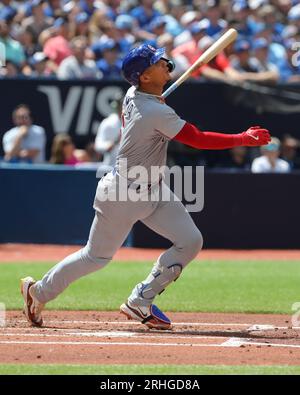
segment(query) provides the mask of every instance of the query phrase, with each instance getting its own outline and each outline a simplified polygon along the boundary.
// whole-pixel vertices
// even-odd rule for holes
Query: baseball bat
[[[235,40],[237,36],[237,31],[232,28],[226,32],[215,42],[202,54],[200,56],[186,71],[162,94],[162,97],[165,98],[169,95],[183,83],[195,70],[201,66],[210,62],[213,58],[227,47],[231,43]]]

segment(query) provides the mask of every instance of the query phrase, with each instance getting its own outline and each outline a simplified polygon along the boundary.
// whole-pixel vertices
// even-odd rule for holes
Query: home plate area
[[[167,313],[173,323],[173,330],[164,331],[150,330],[137,322],[124,320],[124,317],[117,312],[55,311],[46,311],[44,315],[45,326],[41,328],[29,327],[22,313],[18,311],[7,313],[5,326],[0,329],[0,358],[2,363],[58,363],[137,364],[225,364],[229,365],[244,364],[262,365],[271,364],[289,364],[294,365],[300,363],[300,326],[292,326],[289,316],[277,315],[194,313]]]

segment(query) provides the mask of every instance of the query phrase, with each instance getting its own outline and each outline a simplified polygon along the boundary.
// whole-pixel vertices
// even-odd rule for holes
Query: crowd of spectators
[[[177,65],[172,75],[174,79],[181,74],[228,28],[233,27],[239,32],[237,40],[208,64],[195,71],[193,75],[195,79],[210,79],[237,83],[247,81],[270,83],[282,82],[287,83],[300,82],[300,0],[83,0],[0,0],[0,78],[95,79],[121,79],[121,69],[122,59],[131,48],[145,42],[157,47],[165,47],[166,55]],[[214,156],[209,152],[197,151],[170,143],[170,164],[189,165],[202,164],[211,167],[239,169],[256,172],[287,172],[293,169],[300,169],[299,141],[286,133],[281,142],[274,137],[270,146],[249,150],[244,147],[237,147]],[[120,102],[116,101],[113,113],[101,122],[96,139],[83,149],[77,149],[69,135],[58,134],[51,143],[50,163],[79,166],[100,161],[104,170],[113,166],[120,138]],[[21,104],[14,111],[12,116],[14,127],[3,135],[2,145],[5,162],[45,163],[46,151],[46,134],[43,128],[33,124],[30,108]]]
[[[24,78],[50,78],[117,79],[121,78],[121,60],[131,47],[146,42],[154,46],[166,46],[167,55],[175,62],[177,67],[173,73],[174,78],[184,71],[223,31],[230,27],[237,28],[239,35],[237,41],[209,64],[194,72],[194,78],[204,78],[224,80],[267,82],[300,82],[300,0],[102,0],[0,0],[0,49],[6,53],[6,64],[0,70],[1,78],[15,77]]]
[[[222,152],[223,156],[219,157],[212,166],[205,159],[205,154],[213,151],[194,150],[194,155],[186,151],[191,149],[180,144],[184,159],[180,156],[180,152],[171,152],[168,161],[169,167],[175,164],[180,166],[189,165],[206,165],[210,167],[250,171],[254,173],[287,173],[291,171],[300,169],[300,141],[285,133],[281,141],[274,136],[268,145],[258,148],[236,147]],[[122,99],[112,101],[112,113],[101,122],[94,141],[90,143],[83,149],[77,149],[70,135],[60,133],[55,136],[52,142],[49,163],[56,164],[83,167],[90,167],[97,168],[99,172],[105,173],[112,170],[116,159],[120,140],[121,112]],[[12,117],[15,126],[6,132],[3,137],[4,161],[10,163],[24,163],[37,164],[46,163],[46,134],[43,128],[33,123],[30,108],[24,104],[20,104],[13,112]]]

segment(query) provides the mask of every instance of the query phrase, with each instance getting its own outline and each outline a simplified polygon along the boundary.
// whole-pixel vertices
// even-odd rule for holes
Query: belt
[[[161,177],[160,180],[157,182],[159,183],[151,184],[152,183],[146,184],[148,192],[151,188],[157,185],[161,185],[162,179]],[[134,187],[135,182],[134,181],[130,182],[131,181],[127,180],[128,184],[128,188],[133,187]],[[116,168],[113,168],[112,173],[112,175],[120,175],[117,172]],[[141,184],[135,184],[137,185],[136,190],[137,192],[140,191],[141,187]]]
[[[158,183],[153,184],[149,183],[151,184],[146,184],[148,192],[149,191],[153,188],[151,187],[153,187],[157,185],[161,185],[162,179],[160,179]],[[141,188],[141,184],[138,184],[137,188],[136,189],[137,192],[139,192]],[[134,185],[134,182],[132,183],[128,186],[128,188],[132,186],[133,183]]]

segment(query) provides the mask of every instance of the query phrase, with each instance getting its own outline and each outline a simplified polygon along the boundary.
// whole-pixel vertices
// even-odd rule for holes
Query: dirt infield
[[[44,328],[31,328],[20,311],[8,311],[5,327],[0,328],[0,363],[60,363],[93,364],[189,364],[238,365],[242,364],[263,365],[285,364],[296,365],[300,364],[300,327],[291,327],[290,316],[278,315],[229,314],[185,313],[168,313],[174,325],[173,331],[161,331],[149,330],[139,323],[128,321],[117,312],[45,311],[44,318],[45,324]],[[1,244],[0,249],[0,262],[28,262],[57,261],[76,250],[81,246],[64,246]],[[254,251],[204,250],[197,257],[202,260],[296,260],[300,260],[300,251],[272,251],[262,250]],[[113,259],[127,261],[155,260],[162,251],[127,248],[121,248]]]
[[[288,316],[275,315],[180,313],[168,313],[174,324],[174,329],[170,331],[149,330],[139,323],[127,321],[117,312],[79,312],[45,311],[45,328],[30,328],[21,312],[8,312],[6,326],[0,329],[0,363],[61,363],[94,364],[218,364],[232,365],[247,364],[259,365],[288,364],[295,365],[300,364],[300,327],[292,328]]]
[[[0,262],[17,262],[28,261],[32,262],[53,261],[58,261],[81,248],[82,246],[48,245],[26,244],[0,244]],[[295,260],[300,261],[300,250],[204,250],[199,253],[197,259],[202,260],[278,260],[282,261],[289,260]],[[114,260],[123,261],[132,261],[155,260],[165,250],[157,249],[127,248],[121,248],[114,257]]]

